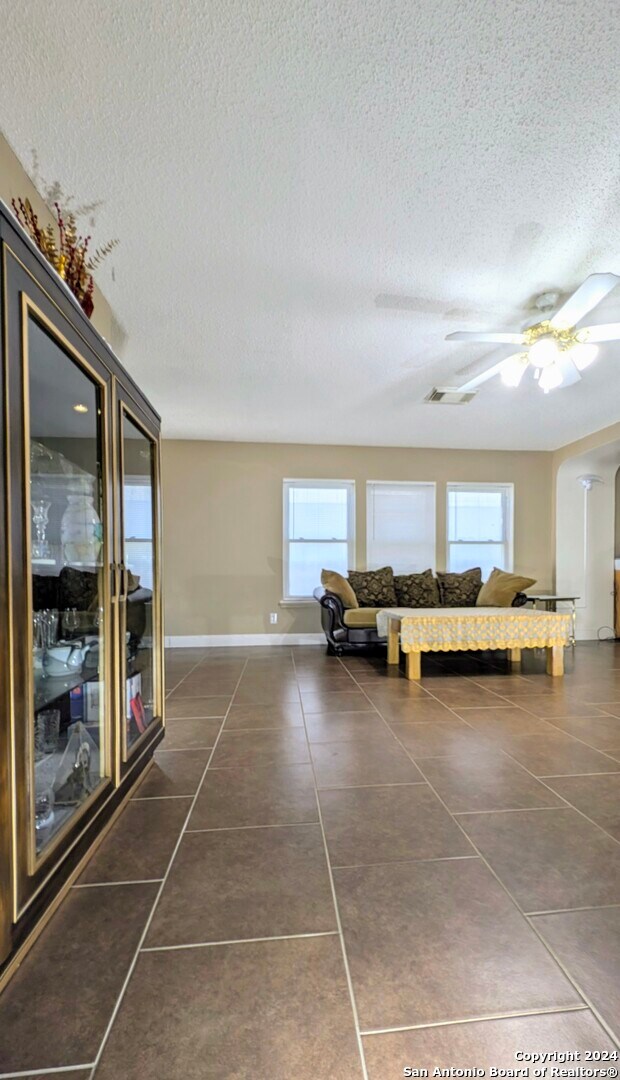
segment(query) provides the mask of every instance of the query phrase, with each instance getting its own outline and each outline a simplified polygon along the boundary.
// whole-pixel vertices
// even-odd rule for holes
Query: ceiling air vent
[[[451,387],[434,387],[425,398],[425,402],[430,403],[449,405],[460,405],[470,403],[477,393],[477,390],[469,391],[462,391],[457,388]]]

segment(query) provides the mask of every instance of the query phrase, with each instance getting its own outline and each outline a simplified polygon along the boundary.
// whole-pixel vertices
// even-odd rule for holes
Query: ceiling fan
[[[473,391],[488,380],[499,374],[505,386],[518,387],[527,369],[531,369],[540,388],[546,393],[553,389],[572,385],[581,379],[581,372],[595,360],[598,353],[598,343],[620,340],[620,322],[581,327],[577,330],[577,325],[620,281],[620,277],[612,273],[598,273],[589,276],[550,318],[548,314],[557,303],[558,294],[546,293],[537,298],[537,305],[543,318],[521,332],[495,332],[459,331],[447,335],[446,340],[490,343],[502,346],[516,346],[516,350],[458,387],[459,392]]]

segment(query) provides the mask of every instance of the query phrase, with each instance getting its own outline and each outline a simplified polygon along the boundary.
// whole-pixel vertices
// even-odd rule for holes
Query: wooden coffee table
[[[380,634],[387,637],[387,664],[398,664],[401,651],[406,655],[407,679],[419,680],[421,676],[421,652],[439,652],[496,649],[507,650],[512,664],[520,664],[523,648],[545,648],[547,653],[547,674],[556,677],[564,675],[564,649],[571,637],[571,615],[520,608],[459,608],[447,609],[430,608],[426,609],[387,609],[378,615],[378,629]]]

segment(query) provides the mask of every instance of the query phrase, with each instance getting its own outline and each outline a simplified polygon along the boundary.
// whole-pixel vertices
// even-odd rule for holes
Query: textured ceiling
[[[1,126],[26,167],[36,147],[42,174],[85,199],[104,198],[96,220],[100,240],[119,235],[122,243],[98,278],[128,336],[123,359],[162,414],[167,437],[493,448],[552,448],[620,419],[620,346],[603,346],[600,359],[577,386],[544,396],[532,384],[511,392],[495,382],[485,385],[472,405],[457,408],[423,405],[430,387],[454,383],[457,370],[485,355],[480,347],[443,341],[452,329],[521,326],[531,294],[550,288],[569,291],[592,271],[620,271],[620,152],[619,9],[614,0],[501,0],[269,0],[96,1],[27,1],[5,6],[0,44]],[[620,288],[597,313],[598,322],[620,317]],[[403,298],[378,307],[377,296]]]

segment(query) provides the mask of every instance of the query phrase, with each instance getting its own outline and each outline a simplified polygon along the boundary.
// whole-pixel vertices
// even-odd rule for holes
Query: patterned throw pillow
[[[393,571],[391,567],[385,567],[374,571],[353,571],[349,570],[348,575],[349,582],[354,592],[360,607],[388,608],[397,606],[397,601],[394,583]]]
[[[458,607],[475,606],[477,598],[482,586],[481,568],[473,568],[460,573],[437,573],[441,605],[445,607]]]
[[[438,584],[430,569],[421,573],[402,575],[398,575],[394,577],[395,588],[398,606],[406,608],[417,608],[436,607],[440,605],[440,600]]]

